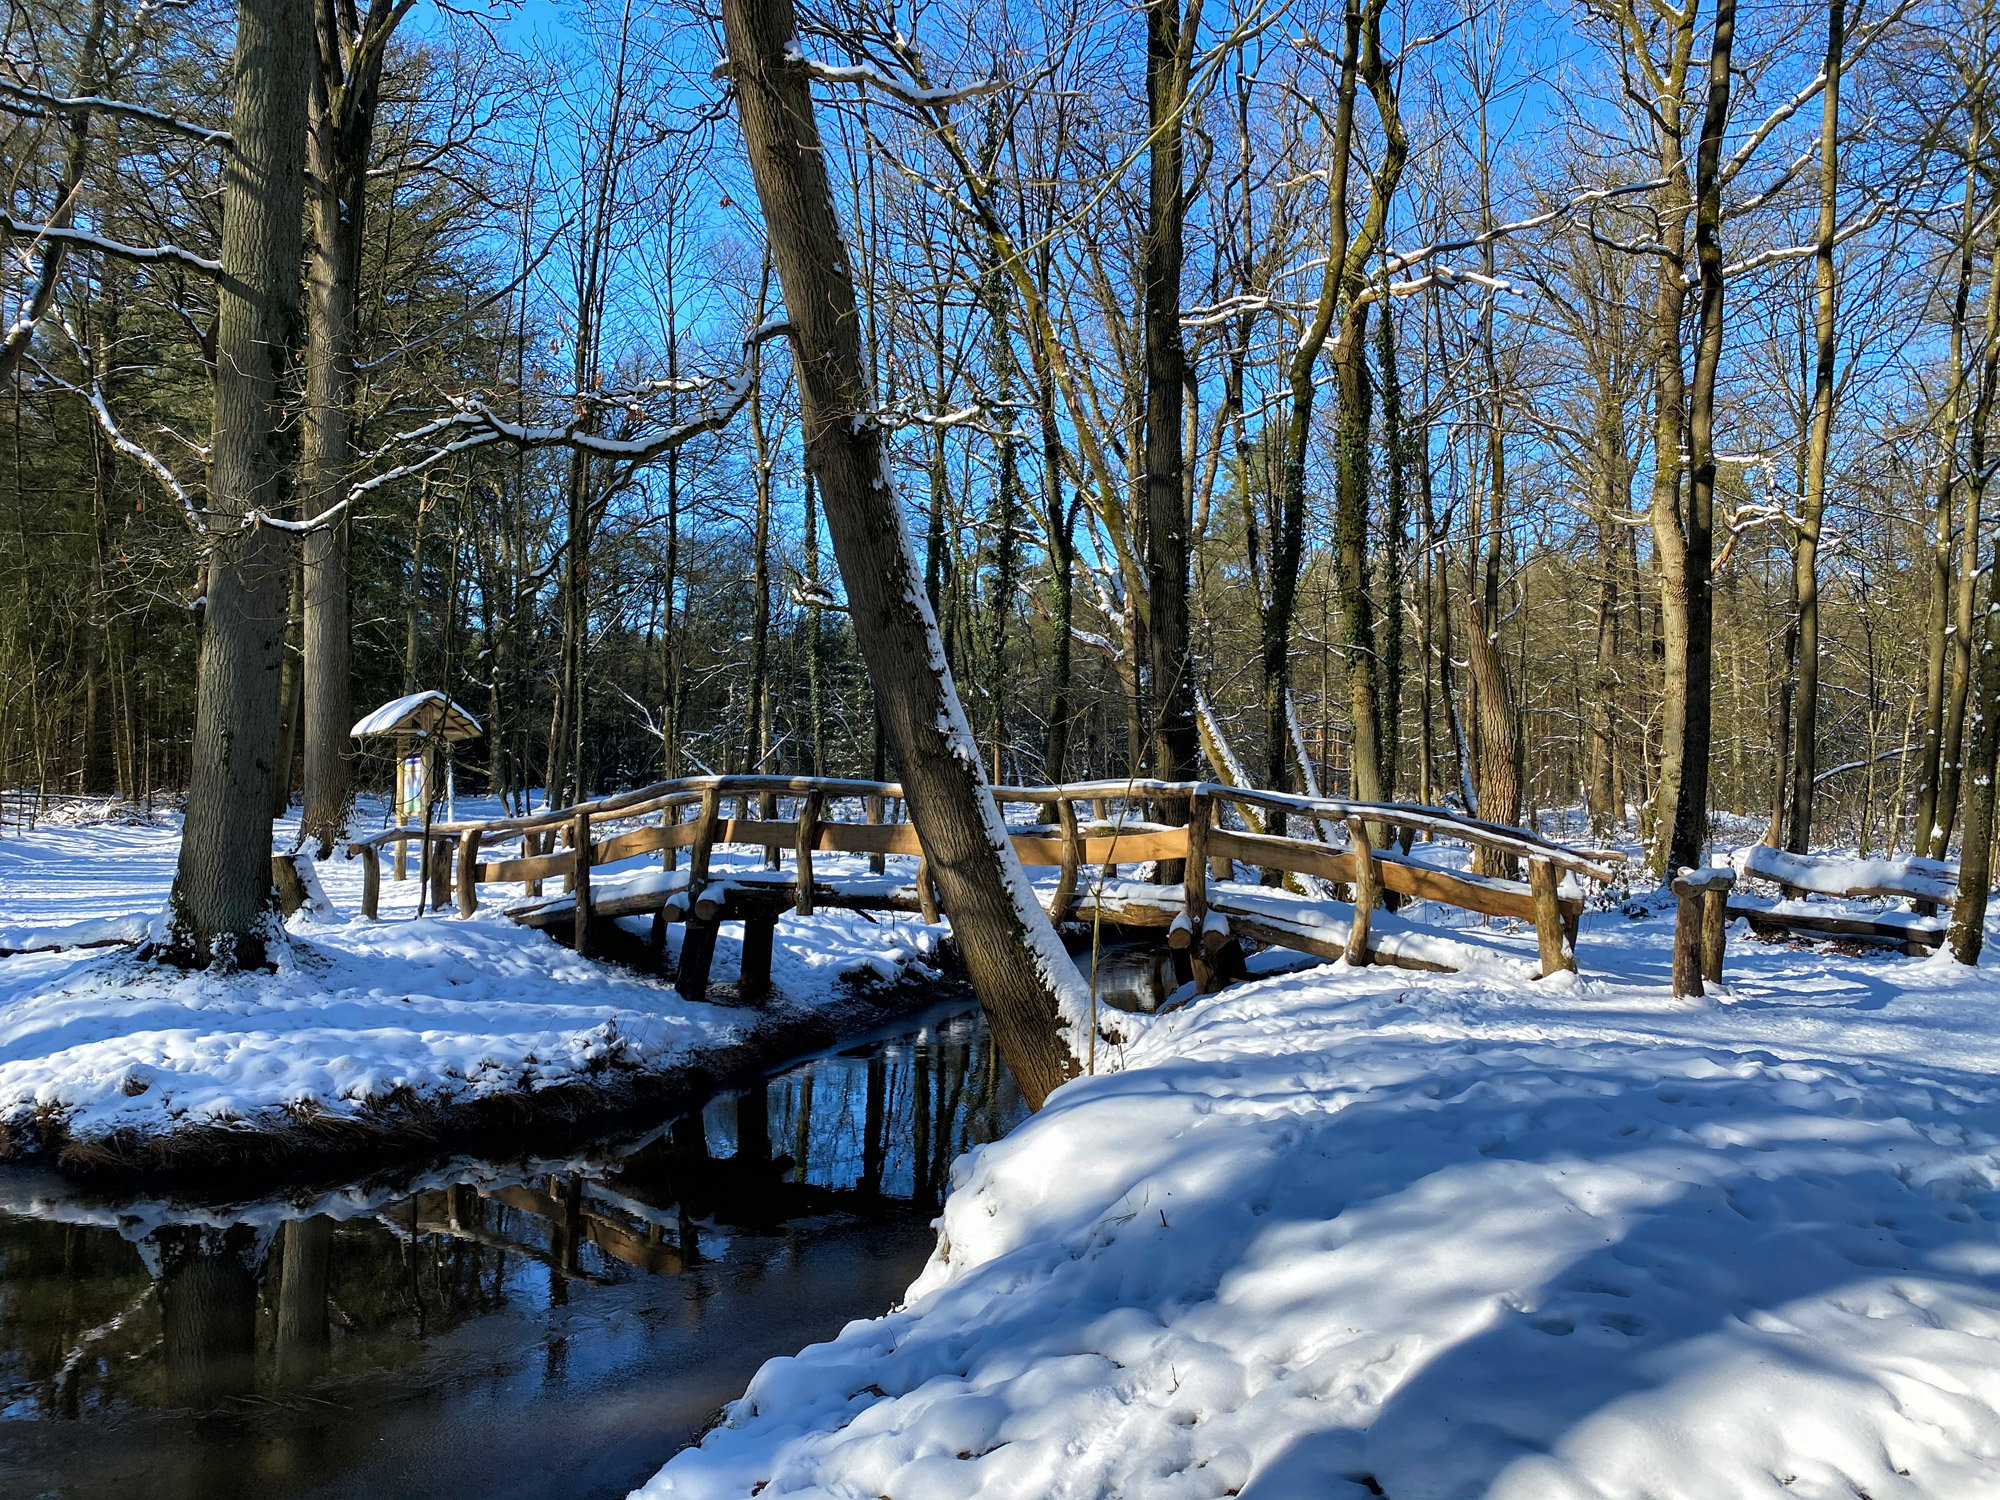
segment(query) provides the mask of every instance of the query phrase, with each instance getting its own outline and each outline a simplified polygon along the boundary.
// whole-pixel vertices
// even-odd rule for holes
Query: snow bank
[[[1821,855],[1798,855],[1757,843],[1736,850],[1731,862],[1738,873],[1825,895],[1885,896],[1948,902],[1955,898],[1958,872],[1956,863],[1914,856],[1887,859]]]
[[[192,1127],[254,1129],[310,1119],[369,1116],[390,1104],[436,1107],[677,1068],[745,1042],[774,1022],[772,1012],[683,1000],[666,982],[588,959],[506,919],[497,899],[469,921],[451,914],[413,919],[418,882],[382,883],[382,922],[357,918],[360,865],[333,860],[317,868],[335,912],[301,912],[275,974],[223,979],[140,963],[130,952],[64,951],[0,958],[0,1156],[53,1140],[165,1135]],[[0,844],[0,947],[25,948],[123,935],[164,906],[177,852],[178,829],[93,826],[42,829]],[[850,981],[900,978],[935,953],[938,932],[912,921],[831,910],[808,921],[781,920],[771,966],[782,1018],[847,1000]],[[716,954],[716,983],[730,983],[742,952],[735,928],[725,927]],[[143,908],[131,917],[86,917],[112,903]],[[662,880],[657,869],[626,875],[634,886]]]
[[[2000,993],[1993,978],[1942,963],[1843,958],[1746,941],[1732,945],[1728,978],[1702,1003],[1667,997],[1671,920],[1590,914],[1579,950],[1585,974],[1561,984],[1333,967],[1241,985],[1155,1020],[1109,1075],[1074,1081],[1012,1135],[958,1162],[935,1256],[900,1310],[763,1368],[722,1424],[639,1492],[647,1500],[729,1497],[1208,1497],[1430,1500],[1714,1500],[1746,1496],[1960,1500],[2000,1494]]]

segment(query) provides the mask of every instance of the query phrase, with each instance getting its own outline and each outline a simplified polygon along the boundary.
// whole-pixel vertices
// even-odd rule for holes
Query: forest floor
[[[741,942],[727,926],[717,946],[715,1003],[688,1003],[663,980],[579,957],[544,934],[514,925],[491,903],[472,918],[415,915],[419,882],[383,879],[379,922],[360,918],[360,863],[335,859],[317,867],[333,913],[295,915],[275,973],[223,980],[138,962],[130,949],[82,948],[0,957],[0,1158],[47,1154],[80,1169],[276,1163],[438,1140],[510,1122],[587,1114],[676,1083],[712,1088],[717,1076],[769,1059],[764,1054],[832,1041],[829,1028],[870,1022],[912,985],[930,985],[941,932],[913,920],[839,912],[779,923],[771,970],[777,998],[756,1010],[731,1001]],[[27,833],[0,838],[0,949],[140,935],[163,909],[179,849],[179,817],[171,812],[104,820],[102,807],[82,803]],[[498,815],[498,808],[462,803],[466,815]]]
[[[764,1368],[703,1443],[676,1456],[641,1493],[645,1500],[794,1495],[895,1497],[1209,1497],[1426,1500],[1972,1499],[2000,1494],[2000,976],[1954,964],[1731,938],[1727,980],[1700,1001],[1669,998],[1670,917],[1644,901],[1586,918],[1577,977],[1544,982],[1331,965],[1242,984],[1157,1017],[1010,1135],[957,1163],[935,1255],[900,1309]]]
[[[1153,1017],[1120,1017],[1126,1037],[1012,1134],[957,1163],[934,1257],[899,1309],[766,1367],[700,1446],[676,1456],[642,1493],[650,1500],[788,1495],[926,1497],[1389,1497],[1394,1500],[1974,1499],[2000,1495],[2000,943],[1989,968],[1731,936],[1726,979],[1700,1001],[1669,997],[1670,903],[1643,898],[1585,915],[1577,976],[1527,982],[1533,932],[1505,923],[1460,933],[1506,960],[1460,975],[1326,965],[1264,976]],[[85,1139],[259,1136],[310,1119],[335,1132],[437,1101],[530,1098],[673,1069],[741,1045],[768,1017],[725,1004],[689,1006],[662,983],[577,957],[498,913],[413,919],[415,884],[383,883],[385,921],[302,915],[280,972],[248,983],[162,975],[106,950],[0,958],[0,1116]],[[51,824],[0,842],[0,947],[142,923],[164,900],[179,831],[171,819]],[[774,976],[798,1013],[835,1014],[854,974],[918,974],[940,935],[914,922],[833,913],[780,927]],[[358,905],[358,867],[334,862],[321,875],[339,912]],[[732,978],[735,948],[723,943],[716,976]]]

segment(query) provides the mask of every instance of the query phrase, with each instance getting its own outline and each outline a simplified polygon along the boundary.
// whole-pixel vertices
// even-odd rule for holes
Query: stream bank
[[[182,1500],[372,1494],[582,1499],[622,1496],[696,1435],[762,1364],[893,1306],[932,1252],[931,1229],[954,1157],[1009,1130],[1025,1113],[974,1004],[954,998],[674,1116],[526,1160],[486,1155],[258,1200],[216,1203],[165,1194],[122,1196],[25,1168],[0,1168],[0,1496],[79,1497],[136,1490]]]

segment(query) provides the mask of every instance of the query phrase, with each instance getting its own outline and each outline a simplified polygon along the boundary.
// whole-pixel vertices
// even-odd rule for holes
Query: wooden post
[[[380,874],[380,854],[377,845],[363,845],[358,851],[363,862],[363,884],[362,907],[364,917],[370,920],[378,920]]]
[[[1210,964],[1207,943],[1208,892],[1207,888],[1208,864],[1207,841],[1213,809],[1210,796],[1197,792],[1190,799],[1186,836],[1187,841],[1183,883],[1185,911],[1193,934],[1191,963],[1195,984],[1201,993],[1212,993],[1220,987],[1216,973]]]
[[[1684,869],[1671,883],[1677,906],[1672,968],[1672,993],[1678,998],[1704,996],[1703,978],[1720,981],[1724,956],[1727,894],[1736,880],[1732,869]]]
[[[1059,878],[1050,912],[1051,922],[1059,924],[1067,920],[1075,899],[1082,858],[1082,846],[1074,805],[1066,798],[1059,798],[1054,806],[1062,838],[1062,855]]]
[[[882,826],[884,822],[884,810],[885,798],[880,794],[870,794],[864,799],[865,823],[870,826]],[[886,871],[886,857],[878,852],[868,857],[868,867],[872,873],[881,874]]]
[[[760,821],[774,821],[779,813],[776,795],[767,792],[759,795],[756,806],[757,815]],[[773,870],[780,868],[781,856],[779,845],[765,845],[764,850],[766,867]],[[746,816],[750,808],[750,799],[746,796],[744,800]]]
[[[1353,916],[1344,956],[1349,966],[1362,966],[1369,962],[1367,945],[1370,934],[1373,908],[1379,884],[1372,848],[1365,823],[1359,817],[1347,819],[1356,868],[1353,897]]]
[[[469,918],[476,912],[478,903],[477,887],[478,857],[482,833],[475,828],[461,834],[459,842],[457,898],[460,915]]]
[[[590,870],[593,851],[591,839],[591,814],[586,810],[579,810],[575,815],[569,839],[575,856],[572,888],[575,910],[573,933],[575,951],[582,957],[593,955]]]
[[[1559,900],[1559,876],[1552,861],[1532,856],[1528,861],[1531,892],[1539,950],[1541,978],[1561,971],[1576,972],[1575,956],[1565,946],[1564,922]]]
[[[1685,879],[1675,878],[1671,887],[1678,901],[1672,957],[1671,990],[1675,998],[1702,997],[1704,993],[1700,962],[1701,895]]]
[[[1100,797],[1092,800],[1092,813],[1093,821],[1102,824],[1109,822],[1108,799]],[[1107,880],[1117,878],[1119,873],[1117,864],[1107,864],[1103,871],[1103,878]]]
[[[701,896],[702,888],[706,886],[712,849],[720,819],[721,795],[718,789],[712,786],[703,791],[695,838],[690,853],[689,880],[687,891],[690,912]]]
[[[679,806],[670,805],[660,810],[660,826],[664,831],[677,826],[679,819]],[[661,868],[664,873],[672,871],[677,867],[678,847],[669,846],[662,849],[661,858]]]
[[[920,856],[917,869],[916,882],[922,920],[928,924],[935,925],[941,920],[935,887],[931,876],[927,857]]]
[[[422,842],[430,876],[429,897],[429,908],[432,913],[441,912],[452,900],[452,844],[444,839],[426,837]]]
[[[399,736],[396,741],[393,816],[396,827],[406,827],[408,822],[405,812],[407,791],[406,786],[407,737]],[[406,878],[407,856],[407,839],[396,841],[396,853],[392,879],[401,884]]]
[[[823,793],[817,787],[807,793],[798,814],[798,836],[795,859],[796,869],[796,910],[801,917],[814,914],[813,878],[813,851],[817,841],[823,805]]]
[[[1703,892],[1703,912],[1701,954],[1701,971],[1705,980],[1720,982],[1722,977],[1725,956],[1728,889],[1711,886]]]
[[[771,973],[777,912],[761,904],[746,913],[744,921],[744,938],[738,988],[738,998],[749,1003],[761,1003],[769,998],[771,991]]]
[[[716,940],[718,924],[711,921],[701,921],[691,912],[685,926],[679,963],[676,972],[675,988],[686,1000],[705,1001]]]
[[[687,908],[680,959],[676,969],[675,990],[690,1001],[705,1001],[719,923],[711,916],[704,919],[698,907],[708,882],[709,864],[721,813],[721,793],[713,784],[703,790],[695,839],[690,851]]]

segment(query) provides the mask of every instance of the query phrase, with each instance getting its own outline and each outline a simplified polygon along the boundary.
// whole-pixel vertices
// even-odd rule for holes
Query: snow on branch
[[[1396,282],[1372,284],[1353,297],[1354,304],[1360,305],[1379,301],[1385,290],[1392,298],[1414,295],[1435,286],[1449,288],[1463,284],[1479,286],[1498,293],[1523,297],[1527,295],[1523,289],[1507,279],[1447,266],[1437,266],[1424,276]]]
[[[1826,86],[1827,76],[1823,67],[1818,73],[1790,97],[1780,102],[1746,138],[1720,170],[1719,182],[1726,186],[1740,173],[1767,139],[1799,110],[1819,96]],[[1849,38],[1843,65],[1843,71],[1852,72],[1859,59],[1910,7],[1914,0],[1901,0],[1890,13],[1869,25],[1857,29]]]
[[[1808,258],[1818,252],[1816,243],[1772,248],[1724,267],[1722,274],[1725,280],[1743,275],[1768,265],[1788,260]],[[1883,217],[1887,205],[1878,202],[1837,230],[1834,236],[1834,244],[1838,245],[1870,228]],[[1699,277],[1692,273],[1686,278],[1689,285],[1697,284]]]
[[[983,80],[953,88],[930,87],[894,77],[871,63],[833,64],[807,58],[796,42],[787,46],[784,55],[786,61],[803,67],[811,78],[824,82],[856,85],[875,89],[914,107],[925,108],[945,107],[998,92],[1009,86],[1009,80],[993,75]]]
[[[230,131],[201,125],[145,106],[100,96],[61,96],[28,87],[0,77],[0,98],[11,99],[33,107],[35,113],[66,113],[83,112],[103,114],[130,120],[198,140],[206,144],[227,147],[233,145]]]
[[[0,209],[0,228],[13,235],[28,239],[33,244],[60,245],[77,252],[95,252],[143,264],[172,263],[183,265],[210,276],[222,276],[223,268],[220,262],[200,256],[177,245],[133,246],[84,230],[19,220],[5,209]]]
[[[84,401],[113,449],[136,462],[169,492],[179,504],[190,527],[198,533],[205,530],[200,510],[190,493],[170,467],[151,451],[126,436],[111,413],[89,352],[66,317],[57,319],[85,368],[92,371],[87,387],[80,387],[56,375],[37,361],[34,366],[47,383]]]
[[[982,403],[973,403],[954,410],[941,413],[917,412],[906,405],[886,406],[877,409],[874,419],[877,426],[885,430],[908,426],[919,426],[934,429],[945,429],[969,424],[986,414],[988,408]]]
[[[1386,258],[1384,274],[1394,276],[1427,260],[1485,246],[1575,215],[1579,209],[1625,196],[1657,190],[1668,186],[1667,178],[1654,178],[1646,181],[1587,191],[1573,195],[1557,206],[1526,218],[1497,225],[1478,234],[1457,241],[1438,241],[1408,252],[1391,251]]]

